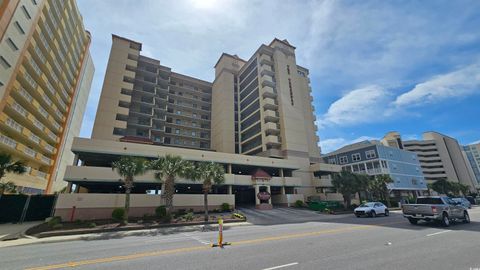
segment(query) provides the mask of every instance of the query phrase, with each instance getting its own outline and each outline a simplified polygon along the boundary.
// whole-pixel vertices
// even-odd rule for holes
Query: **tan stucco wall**
[[[73,212],[74,220],[78,220],[109,219],[114,208],[120,208],[124,207],[125,199],[125,194],[92,194],[82,193],[80,194],[60,194],[55,205],[55,216],[60,216],[65,221],[69,221]],[[130,217],[140,217],[146,214],[153,215],[156,207],[161,205],[160,195],[132,194],[130,203]],[[173,201],[174,209],[184,209],[188,210],[191,208],[197,211],[203,209],[203,195],[189,194],[175,194]],[[235,203],[234,195],[226,195],[210,194],[208,197],[210,209],[219,209],[222,203],[228,203],[234,207]]]

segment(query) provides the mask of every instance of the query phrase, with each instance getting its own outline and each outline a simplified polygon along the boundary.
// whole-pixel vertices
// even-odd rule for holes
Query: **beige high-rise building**
[[[56,1],[52,0],[1,0],[0,6],[0,152],[11,154],[15,160],[23,160],[29,168],[25,175],[7,175],[3,181],[13,181],[22,193],[50,193],[60,189],[67,184],[62,180],[66,166],[73,163],[74,156],[70,149],[74,137],[78,136],[94,71],[93,63],[89,53],[90,35],[84,28],[75,0]]]
[[[113,34],[113,41],[102,91],[92,134],[92,139],[117,140],[128,141],[202,149],[210,149],[211,87],[211,83],[173,72],[170,68],[160,65],[160,61],[140,55],[142,44]]]
[[[168,154],[174,154],[191,161],[206,161],[220,163],[225,169],[225,183],[214,188],[212,192],[229,198],[237,204],[254,204],[260,208],[268,208],[275,204],[292,204],[296,199],[304,200],[307,196],[316,195],[325,199],[341,200],[341,196],[328,196],[319,188],[329,183],[328,173],[340,171],[340,166],[322,163],[318,143],[308,70],[296,64],[295,48],[285,40],[274,39],[269,45],[261,45],[248,61],[234,55],[223,53],[215,65],[215,78],[213,83],[176,73],[156,60],[141,55],[142,43],[113,35],[111,51],[91,139],[75,138],[72,149],[80,161],[68,167],[65,178],[78,193],[114,193],[123,191],[118,184],[118,176],[111,168],[111,163],[123,155],[140,156],[151,159]],[[136,186],[133,192],[139,194],[159,192],[160,184],[150,171],[136,180]],[[188,179],[179,179],[175,188],[178,193],[194,194],[202,192],[201,185]],[[271,198],[265,199],[258,195],[263,192],[271,193]],[[199,206],[182,201],[193,209]]]
[[[395,143],[402,149],[417,153],[425,179],[430,183],[440,179],[446,179],[453,182],[458,182],[471,187],[472,191],[475,190],[475,182],[468,163],[457,140],[453,138],[437,132],[424,132],[422,140],[412,140],[402,141],[398,132],[390,132],[383,138],[382,143],[386,143],[390,146]]]

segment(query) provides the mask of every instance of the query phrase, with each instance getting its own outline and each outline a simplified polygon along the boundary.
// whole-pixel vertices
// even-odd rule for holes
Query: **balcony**
[[[277,124],[275,123],[269,122],[265,124],[265,128],[266,132],[268,135],[273,134],[277,135],[281,132],[280,131]]]
[[[263,108],[266,110],[277,110],[278,108],[277,102],[272,98],[266,98],[264,99]]]
[[[264,118],[266,122],[277,122],[279,121],[279,117],[278,112],[277,112],[270,110],[266,110],[264,113]]]
[[[269,135],[265,137],[265,141],[267,145],[275,145],[282,144],[279,141],[278,136],[274,135]]]
[[[272,66],[273,64],[273,62],[270,56],[264,54],[264,55],[261,56],[259,60],[260,60],[260,65],[268,65]]]
[[[313,183],[314,181],[314,186],[319,187],[333,187],[331,180],[332,180],[330,176],[323,176],[320,178],[314,178]]]
[[[17,142],[9,137],[8,137],[4,135],[0,134],[0,143],[14,149],[17,147]]]
[[[267,86],[263,88],[263,90],[262,97],[265,98],[269,98],[273,99],[277,97],[277,94],[273,87]]]

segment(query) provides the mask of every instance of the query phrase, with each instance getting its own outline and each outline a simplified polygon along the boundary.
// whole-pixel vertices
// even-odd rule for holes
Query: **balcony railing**
[[[19,132],[22,132],[23,128],[23,126],[22,126],[12,119],[11,118],[7,118],[6,123],[9,126]]]
[[[36,151],[33,150],[33,149],[26,147],[25,147],[23,151],[26,155],[33,157],[37,156],[36,155]]]
[[[26,117],[28,113],[21,105],[16,102],[15,101],[12,105],[12,108],[20,114],[25,117]]]
[[[0,134],[0,143],[2,143],[12,148],[15,148],[17,146],[17,142],[14,140],[6,136]]]

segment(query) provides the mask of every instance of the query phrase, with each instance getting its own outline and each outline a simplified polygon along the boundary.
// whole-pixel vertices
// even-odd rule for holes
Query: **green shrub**
[[[171,221],[172,217],[172,215],[167,213],[162,219],[162,222],[167,223],[169,223]]]
[[[82,220],[78,219],[76,220],[75,221],[75,222],[76,225],[80,225],[84,222]]]
[[[93,223],[89,223],[88,226],[90,228],[95,228],[97,226],[96,223],[92,222]]]
[[[294,206],[298,208],[300,208],[304,206],[304,202],[302,200],[299,200],[295,201],[295,202]]]
[[[53,224],[52,229],[59,229],[63,228],[63,224],[58,223],[54,225]]]
[[[163,218],[167,215],[167,211],[165,206],[160,206],[155,209],[155,213],[158,218]]]
[[[48,222],[48,224],[47,222],[48,226],[53,228],[55,225],[60,224],[62,220],[61,217],[57,216],[56,217],[52,217]]]
[[[194,217],[194,213],[192,212],[190,212],[186,214],[182,217],[187,221],[192,221]]]
[[[175,219],[176,218],[180,217],[186,214],[186,209],[178,209],[176,213],[174,215]]]
[[[112,219],[118,222],[124,221],[125,219],[125,209],[123,208],[117,208],[112,211]]]
[[[223,212],[227,212],[230,211],[230,205],[227,203],[222,203],[221,208],[221,209]]]

